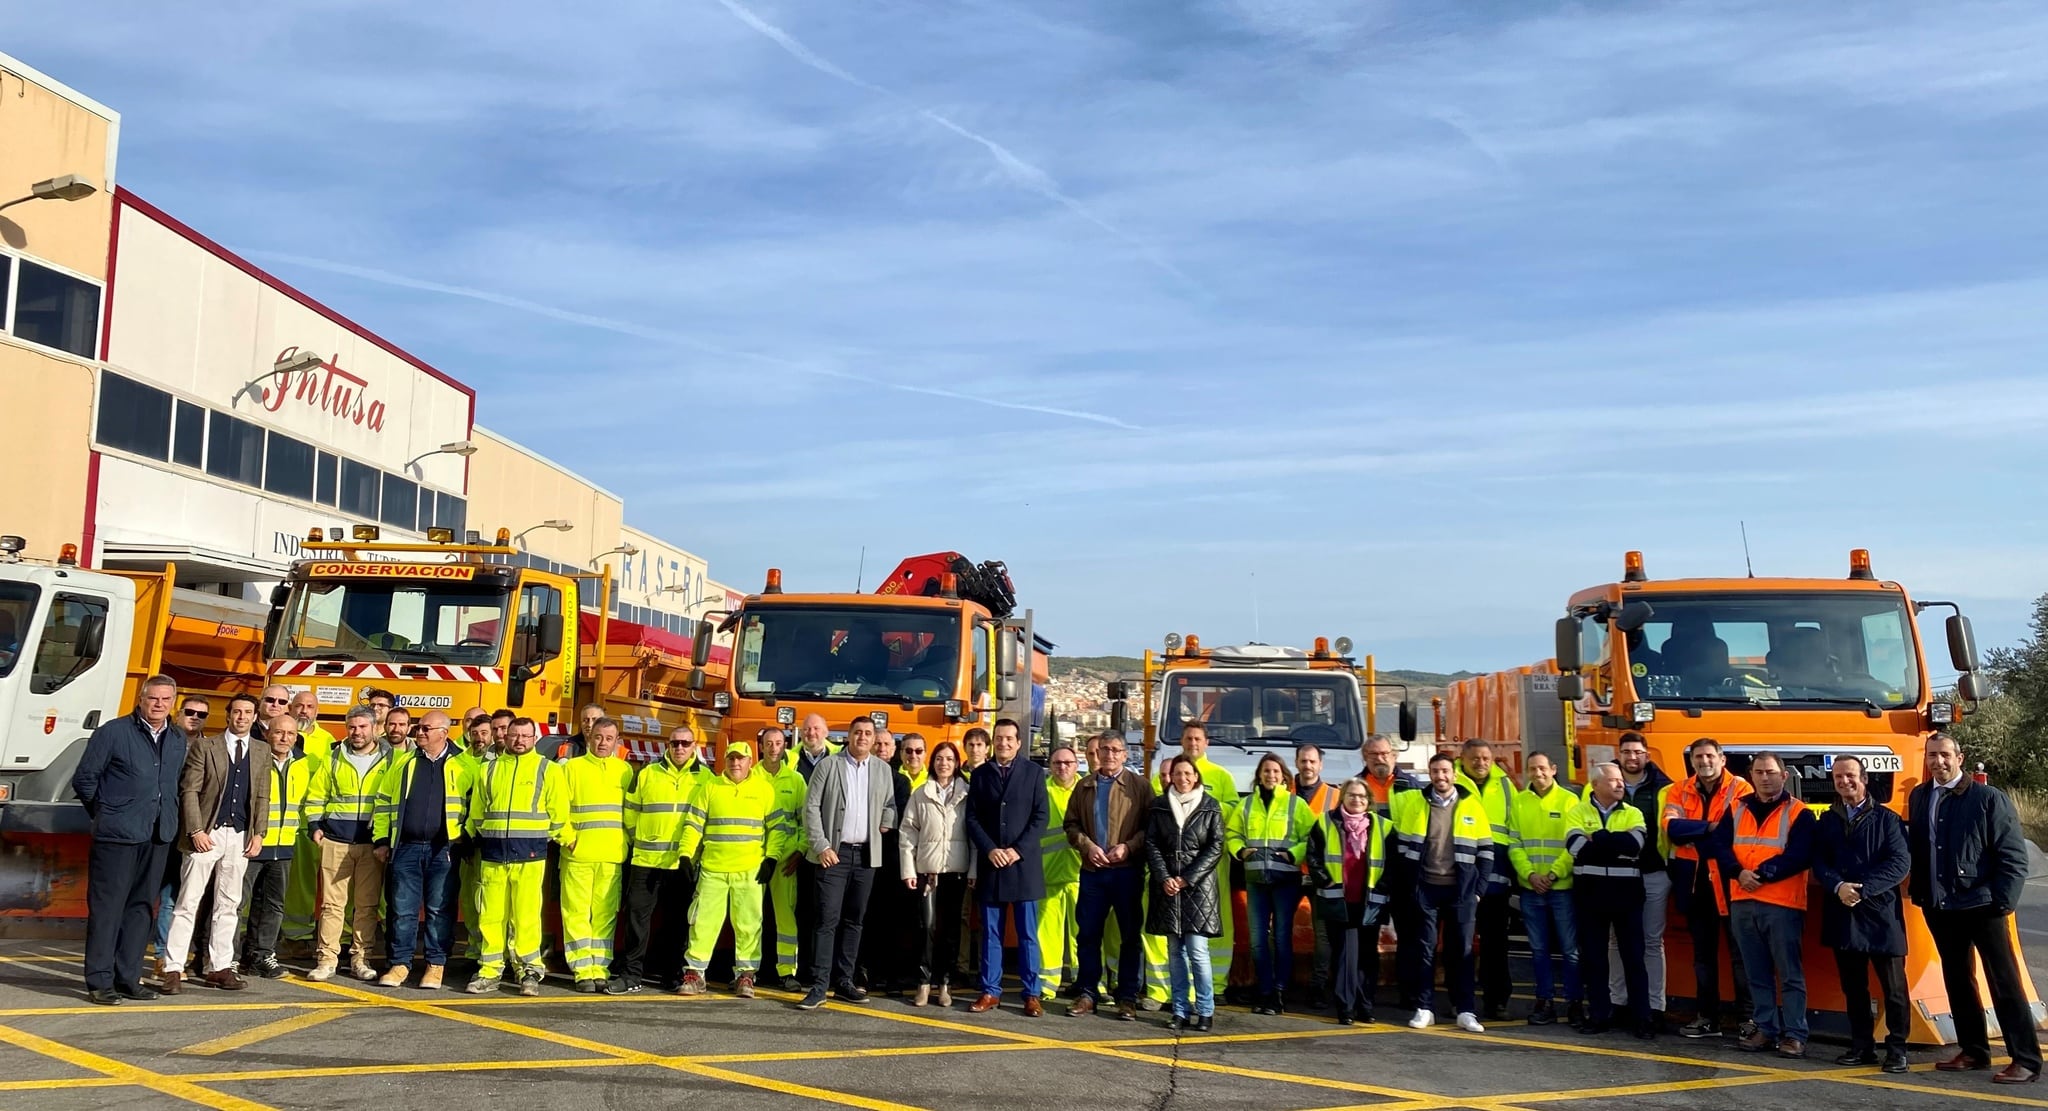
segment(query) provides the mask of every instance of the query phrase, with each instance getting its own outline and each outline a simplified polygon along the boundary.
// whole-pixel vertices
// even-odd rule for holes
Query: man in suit
[[[896,828],[894,770],[872,753],[877,733],[873,721],[864,715],[849,722],[844,750],[816,760],[804,804],[804,823],[809,846],[806,855],[813,865],[816,919],[812,950],[811,988],[799,1006],[809,1011],[824,1004],[828,983],[845,1002],[863,1003],[869,995],[854,982],[864,917],[876,870],[882,865],[883,833]]]
[[[977,893],[981,910],[981,995],[969,1009],[976,1014],[991,1011],[1000,1004],[1005,910],[1009,910],[1017,939],[1024,1015],[1035,1018],[1043,1014],[1037,938],[1037,901],[1045,897],[1041,839],[1048,826],[1050,810],[1045,771],[1020,755],[1020,727],[1008,718],[997,721],[991,740],[992,757],[970,781],[966,826],[968,838],[987,863],[979,877]]]
[[[1910,871],[1910,852],[1903,820],[1870,796],[1861,757],[1845,754],[1835,759],[1830,774],[1839,801],[1816,820],[1813,872],[1821,902],[1821,942],[1832,951],[1845,998],[1852,1045],[1836,1062],[1847,1067],[1877,1064],[1869,982],[1874,972],[1883,990],[1886,1030],[1885,1073],[1909,1072],[1906,1050],[1909,1004],[1905,972],[1907,941],[1900,888]]]
[[[261,758],[254,754],[257,699],[238,693],[228,702],[226,731],[190,742],[179,780],[180,882],[161,979],[163,995],[181,992],[184,963],[202,896],[211,882],[214,890],[203,981],[225,990],[240,990],[246,985],[233,967],[234,943],[247,861],[261,851],[267,825],[270,778]]]
[[[1911,854],[1908,895],[1922,909],[1940,958],[1960,1052],[1935,1068],[1955,1072],[1989,1068],[1991,1062],[1987,1026],[1974,972],[1980,958],[2011,1063],[1992,1077],[1996,1083],[2016,1084],[2037,1081],[2044,1063],[2012,942],[2010,922],[2027,878],[2027,850],[2012,801],[1996,789],[1975,783],[1967,774],[1958,742],[1944,733],[1931,734],[1926,747],[1928,781],[1913,789],[1908,805],[1908,837]]]
[[[103,724],[91,736],[72,779],[73,789],[92,823],[87,892],[88,914],[84,969],[89,1001],[103,1005],[119,1005],[124,999],[153,1000],[159,995],[141,984],[142,953],[151,936],[151,908],[179,822],[177,780],[188,750],[186,735],[168,719],[177,695],[175,680],[158,674],[143,682],[135,713]]]

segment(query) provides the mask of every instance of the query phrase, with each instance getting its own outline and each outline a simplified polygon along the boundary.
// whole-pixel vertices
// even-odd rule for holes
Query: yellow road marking
[[[251,1046],[276,1037],[317,1026],[345,1016],[346,1012],[334,1009],[311,1011],[262,1024],[176,1050],[175,1054],[191,1056],[214,1056]]]
[[[655,1066],[753,1088],[875,1111],[922,1111],[910,1105],[885,1101],[691,1063],[688,1057],[663,1057],[557,1032],[539,1030],[483,1015],[468,1014],[456,1009],[397,999],[384,998],[332,983],[315,985],[318,989],[349,998],[379,1002],[388,1006],[541,1040],[637,1064]]]
[[[1875,1088],[1924,1093],[1940,1096],[2011,1105],[2048,1108],[2048,1100],[2030,1098],[1990,1091],[1972,1091],[1921,1085],[1867,1077],[1840,1078],[1835,1082]]]
[[[256,1011],[313,1008],[352,1010],[365,1008],[364,1002],[297,1001],[171,1004],[165,1003],[128,1003],[124,1014],[148,1014],[186,1012]],[[77,1015],[102,1015],[107,1013],[107,1007],[99,1005],[77,1005],[30,1008],[0,1009],[0,1018],[15,1017]]]
[[[357,1076],[378,1076],[445,1072],[541,1070],[613,1067],[632,1065],[638,1062],[614,1057],[590,1057],[536,1060],[516,1059],[484,1061],[415,1063],[317,1067],[183,1074],[184,1079],[208,1084],[268,1080],[316,1079]]]
[[[142,1087],[182,1100],[221,1111],[276,1111],[264,1104],[211,1090],[181,1078],[161,1074],[0,1024],[0,1041],[132,1085]]]

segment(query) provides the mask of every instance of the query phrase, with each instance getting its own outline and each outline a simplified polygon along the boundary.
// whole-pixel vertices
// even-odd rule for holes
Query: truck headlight
[[[947,719],[955,721],[964,719],[966,715],[966,704],[964,700],[956,699],[949,699],[944,701],[944,714]]]
[[[1953,724],[1955,720],[1955,707],[1953,703],[1942,701],[1936,701],[1929,706],[1929,719],[1932,724],[1939,725],[1946,725]]]
[[[729,710],[732,705],[732,697],[728,691],[719,691],[714,693],[713,700],[713,705],[716,710],[723,712]]]
[[[795,721],[795,711],[793,706],[784,705],[777,708],[776,719],[779,725],[786,727],[791,726]]]
[[[1639,701],[1632,704],[1632,721],[1637,724],[1644,724],[1653,722],[1656,714],[1656,706],[1651,702]]]

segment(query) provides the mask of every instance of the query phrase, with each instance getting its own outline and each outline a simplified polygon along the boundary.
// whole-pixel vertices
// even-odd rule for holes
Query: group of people
[[[247,974],[279,978],[278,937],[297,897],[318,910],[309,980],[337,976],[346,922],[351,976],[384,986],[442,987],[458,917],[468,925],[469,992],[537,992],[546,973],[542,905],[552,889],[560,906],[559,954],[578,992],[704,991],[728,927],[731,990],[749,997],[765,967],[808,1009],[882,990],[949,1007],[955,982],[975,987],[973,1013],[1001,1005],[1006,936],[1014,939],[1024,1015],[1038,1017],[1064,987],[1074,1016],[1168,1009],[1176,1029],[1208,1030],[1230,974],[1233,886],[1246,892],[1256,1012],[1281,1013],[1293,982],[1293,921],[1305,898],[1313,909],[1315,1005],[1334,1003],[1339,1023],[1374,1019],[1382,926],[1392,925],[1401,950],[1395,981],[1416,1029],[1435,1024],[1438,964],[1460,1029],[1500,1017],[1514,988],[1506,954],[1510,894],[1517,896],[1534,960],[1532,1025],[1566,1020],[1588,1035],[1621,1025],[1650,1040],[1665,1022],[1663,936],[1675,898],[1693,940],[1696,1016],[1677,1031],[1693,1039],[1733,1032],[1741,1049],[1803,1057],[1807,1039],[1802,940],[1810,887],[1847,996],[1852,1045],[1840,1063],[1905,1070],[1904,897],[1921,907],[1942,957],[1960,1049],[1941,1070],[1987,1068],[1991,1059],[1974,970],[1981,958],[2012,1061],[1994,1080],[2030,1082],[2042,1064],[2007,927],[2026,875],[2026,851],[2010,800],[1965,776],[1956,740],[1936,733],[1904,819],[1875,801],[1856,756],[1833,761],[1834,806],[1809,807],[1790,792],[1782,758],[1757,752],[1739,777],[1713,738],[1693,741],[1682,781],[1657,768],[1640,733],[1625,734],[1579,796],[1545,754],[1530,755],[1519,787],[1482,740],[1430,758],[1424,783],[1397,769],[1386,739],[1368,741],[1363,776],[1328,785],[1315,747],[1261,757],[1247,793],[1207,756],[1206,730],[1192,721],[1156,780],[1130,769],[1122,735],[1098,733],[1081,753],[1057,746],[1043,768],[1025,756],[1015,721],[932,743],[855,717],[838,741],[816,713],[791,738],[778,726],[729,744],[713,768],[690,727],[672,729],[659,758],[638,767],[622,758],[619,724],[588,706],[578,734],[541,751],[542,727],[528,717],[471,710],[457,735],[448,714],[370,703],[348,710],[340,739],[320,728],[311,691],[230,698],[222,732],[203,735],[210,707],[160,675],[143,684],[135,713],[99,727],[73,781],[92,822],[86,976],[89,998],[104,1005],[181,991],[194,938],[204,928],[200,982],[236,991]],[[1735,953],[1735,1012],[1722,1015],[1720,951]],[[1877,1057],[1869,989],[1874,976],[1886,1011],[1885,1054]],[[142,981],[142,952],[155,940],[159,986]]]

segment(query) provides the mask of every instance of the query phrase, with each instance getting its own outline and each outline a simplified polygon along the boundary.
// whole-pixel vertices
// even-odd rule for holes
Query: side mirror
[[[1129,684],[1122,680],[1117,680],[1106,683],[1106,698],[1113,702],[1118,702],[1129,698]]]
[[[75,657],[80,660],[98,659],[104,646],[105,618],[99,615],[89,615],[81,618],[75,648]]]
[[[540,614],[537,627],[535,660],[540,660],[552,658],[560,654],[563,648],[565,627],[563,615],[556,613]]]
[[[998,698],[1005,703],[1015,702],[1019,697],[1020,686],[1018,681],[1013,675],[1005,675],[998,679],[997,690]]]
[[[1122,701],[1111,702],[1110,711],[1110,729],[1120,734],[1129,732],[1129,718],[1127,705]]]
[[[713,628],[709,620],[698,623],[693,635],[691,654],[691,660],[693,668],[700,670],[708,664],[712,643]]]
[[[706,670],[701,666],[693,666],[689,674],[687,682],[688,689],[695,691],[700,691],[704,689],[706,682]]]
[[[1946,631],[1952,666],[1958,672],[1967,674],[1979,670],[1979,661],[1971,623],[1967,617],[1957,614],[1946,619]]]
[[[1583,678],[1577,673],[1559,675],[1557,682],[1556,689],[1560,701],[1569,703],[1578,701],[1584,695]]]
[[[1611,621],[1613,627],[1625,633],[1640,630],[1654,614],[1654,610],[1650,603],[1638,600],[1623,605]]]
[[[1975,672],[1965,671],[1959,675],[1957,683],[1957,696],[1972,703],[1982,701],[1989,693],[1979,674]]]
[[[1411,742],[1417,737],[1417,709],[1415,703],[1411,700],[1404,699],[1398,705],[1398,733],[1403,742]]]
[[[1555,643],[1554,652],[1558,669],[1562,673],[1577,672],[1582,666],[1579,621],[1569,616],[1558,618],[1555,627]]]
[[[1013,630],[999,626],[997,633],[997,672],[1003,676],[1014,676],[1019,669],[1019,641]],[[1015,696],[1003,695],[1006,700]]]
[[[270,593],[270,605],[274,608],[282,608],[289,599],[291,591],[289,584],[279,582]]]

